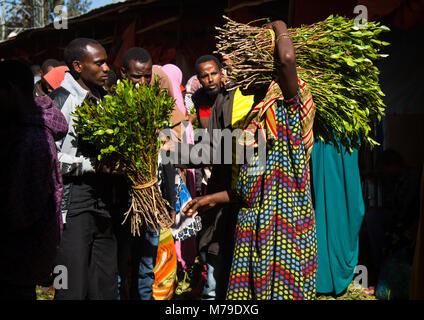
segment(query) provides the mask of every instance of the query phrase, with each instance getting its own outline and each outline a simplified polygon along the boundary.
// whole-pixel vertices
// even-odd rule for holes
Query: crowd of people
[[[225,75],[231,71],[231,61],[209,54],[199,57],[194,65],[196,72],[183,87],[181,69],[173,64],[155,65],[148,51],[139,47],[130,48],[123,56],[120,70],[110,70],[106,49],[94,39],[78,38],[71,41],[64,50],[62,62],[50,58],[40,66],[28,66],[16,60],[0,61],[0,95],[7,121],[2,127],[6,164],[2,168],[1,210],[3,219],[0,247],[0,299],[36,299],[35,285],[54,286],[54,300],[172,299],[178,281],[184,278],[199,256],[204,266],[198,292],[193,290],[192,298],[241,300],[296,300],[315,299],[317,291],[317,231],[311,179],[313,173],[317,198],[319,176],[309,168],[313,159],[313,127],[315,108],[309,87],[296,75],[295,52],[284,21],[275,21],[268,26],[275,31],[276,59],[280,60],[278,77],[266,86],[254,86],[248,90],[231,90],[232,81]],[[74,125],[74,109],[88,99],[97,102],[112,93],[118,79],[126,79],[135,84],[152,86],[158,76],[159,84],[176,102],[170,118],[172,136],[160,151],[167,155],[176,153],[171,163],[160,163],[158,174],[161,192],[169,204],[174,218],[178,215],[190,216],[195,212],[201,212],[202,230],[184,240],[174,239],[169,228],[157,230],[143,224],[140,235],[132,235],[129,220],[122,225],[123,215],[131,205],[131,194],[122,167],[98,161],[95,147],[80,139]],[[203,155],[193,158],[194,137],[193,125],[212,135],[213,130],[244,129],[254,141],[244,148],[255,147],[251,160],[242,164],[219,161],[197,161]],[[362,199],[354,199],[358,204],[353,210],[359,212],[351,242],[355,245],[362,220],[363,206]],[[261,165],[258,145],[261,139],[266,143],[266,163]],[[359,172],[350,172],[355,195],[360,191]],[[57,265],[66,267],[66,275],[60,274],[62,281],[57,283]],[[182,191],[187,189],[189,202],[181,203]],[[352,281],[352,272],[343,280]],[[217,148],[223,148],[224,142],[220,141]],[[352,259],[352,269],[358,260]]]

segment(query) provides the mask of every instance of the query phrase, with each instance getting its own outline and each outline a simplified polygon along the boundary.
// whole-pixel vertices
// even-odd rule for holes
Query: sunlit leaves
[[[380,121],[384,114],[385,106],[382,99],[384,95],[380,88],[379,79],[379,71],[373,62],[387,56],[379,52],[390,43],[378,39],[382,33],[390,30],[378,22],[368,21],[365,28],[354,28],[354,20],[331,14],[327,19],[311,25],[306,25],[288,30],[296,51],[297,75],[307,83],[312,92],[317,112],[314,127],[314,135],[321,140],[334,143],[337,147],[338,140],[348,149],[359,148],[362,143],[372,147],[379,144],[369,137],[373,121]],[[269,30],[237,23],[227,18],[228,24],[222,28],[218,28],[217,45],[217,52],[233,60],[231,77],[237,86],[245,87],[259,85],[269,85],[270,81],[276,78],[278,63],[270,52],[273,38],[269,36]]]
[[[135,86],[127,80],[119,81],[112,95],[105,96],[105,100],[98,103],[86,100],[83,105],[76,108],[74,115],[76,116],[75,125],[79,136],[84,140],[88,141],[97,148],[99,161],[112,157],[131,169],[137,167],[137,174],[150,176],[152,170],[156,169],[157,155],[160,144],[157,133],[157,129],[161,129],[168,124],[171,113],[174,106],[174,101],[165,90],[160,90],[158,78],[154,86],[139,85]]]

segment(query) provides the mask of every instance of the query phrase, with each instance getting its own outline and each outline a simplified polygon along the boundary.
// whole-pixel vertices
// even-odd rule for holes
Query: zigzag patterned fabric
[[[239,212],[236,230],[235,246],[227,295],[228,300],[295,300],[314,299],[316,292],[317,253],[315,220],[311,196],[307,155],[302,137],[301,111],[306,105],[299,101],[300,93],[295,97],[287,101],[282,99],[280,88],[278,98],[273,100],[272,109],[275,115],[275,139],[268,139],[266,163],[263,167],[259,166],[257,153],[255,161],[251,161],[240,168],[237,190],[245,205]],[[278,84],[272,83],[264,101],[264,105],[273,98],[271,91]]]
[[[276,122],[276,111],[277,101],[284,99],[280,88],[277,82],[273,81],[270,85],[267,91],[266,97],[253,108],[244,120],[244,136],[238,142],[242,144],[257,146],[257,130],[261,133],[262,137],[268,141],[277,139]],[[314,140],[313,137],[313,124],[316,110],[310,89],[302,79],[298,78],[298,86],[299,84],[298,94],[300,105],[299,111],[300,115],[301,134],[306,153],[307,160],[309,160],[312,150]]]

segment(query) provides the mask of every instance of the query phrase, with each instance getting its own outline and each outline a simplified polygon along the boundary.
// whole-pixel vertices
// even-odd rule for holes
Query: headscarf
[[[182,71],[175,65],[171,64],[167,64],[161,67],[161,69],[167,74],[170,79],[172,83],[174,98],[176,100],[176,104],[180,111],[185,115],[187,114],[181,90],[182,78]]]
[[[185,115],[187,114],[187,109],[184,103],[181,87],[182,83],[182,72],[178,66],[171,64],[166,64],[161,68],[168,76],[172,83],[174,98],[176,100],[176,104],[179,110]],[[193,198],[196,194],[195,189],[195,175],[193,169],[187,169],[187,180],[189,181],[188,186],[190,192]],[[184,126],[186,127],[185,130],[186,140],[188,144],[194,144],[194,131],[192,125],[190,121],[185,121]]]
[[[54,89],[55,89],[59,88],[61,84],[64,79],[65,73],[65,72],[70,70],[67,66],[59,66],[54,68],[45,75],[44,74],[44,78],[50,86]]]

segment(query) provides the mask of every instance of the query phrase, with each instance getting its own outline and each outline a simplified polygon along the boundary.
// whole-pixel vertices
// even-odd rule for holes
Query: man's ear
[[[127,78],[126,69],[122,66],[120,69],[121,77],[122,79],[126,79]]]
[[[72,63],[73,68],[79,75],[82,72],[83,68],[83,67],[80,61],[78,60],[74,60]]]

